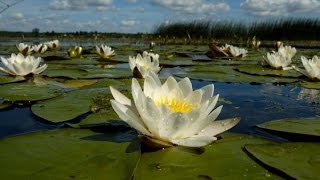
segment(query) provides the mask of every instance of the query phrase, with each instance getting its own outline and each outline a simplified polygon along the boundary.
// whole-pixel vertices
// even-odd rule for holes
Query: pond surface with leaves
[[[82,58],[69,59],[66,54],[69,47],[62,43],[61,49],[34,56],[42,56],[48,67],[41,75],[22,78],[0,74],[0,160],[0,179],[130,179],[221,179],[281,179],[285,178],[312,179],[319,177],[320,157],[320,82],[312,82],[294,70],[283,71],[273,70],[262,64],[263,56],[273,49],[263,48],[258,50],[249,48],[248,56],[244,58],[217,58],[209,60],[203,56],[208,50],[208,46],[180,45],[164,45],[155,47],[154,52],[160,55],[161,72],[160,77],[164,79],[170,75],[180,78],[189,77],[195,89],[214,83],[215,93],[220,94],[219,104],[224,106],[218,119],[225,119],[233,117],[241,117],[241,122],[229,132],[222,134],[219,140],[202,148],[193,148],[173,147],[162,150],[152,150],[140,145],[136,132],[120,120],[111,107],[110,102],[112,98],[109,88],[111,84],[125,94],[130,95],[132,73],[128,65],[128,57],[148,49],[146,45],[113,44],[117,55],[108,60],[100,60],[93,46],[85,46]],[[300,56],[312,57],[314,55],[320,55],[320,51],[316,49],[297,49],[298,53],[293,59],[293,64],[301,68]],[[7,56],[18,51],[10,44],[1,43],[0,56]]]

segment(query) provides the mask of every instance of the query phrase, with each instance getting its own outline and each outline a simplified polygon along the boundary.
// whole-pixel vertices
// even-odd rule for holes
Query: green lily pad
[[[36,104],[32,105],[31,109],[34,114],[44,119],[54,123],[57,123],[66,121],[71,120],[83,114],[91,111],[91,107],[94,103],[93,101],[94,97],[101,95],[109,95],[110,93],[109,88],[95,88],[93,89],[84,89],[72,91],[65,94],[56,98],[36,103]],[[110,97],[111,99],[111,94]]]
[[[306,81],[302,81],[301,84],[301,86],[306,88],[313,89],[320,89],[320,82],[314,82]]]
[[[61,129],[52,131],[40,132],[28,134],[7,138],[0,141],[0,157],[1,161],[0,168],[0,178],[4,179],[78,179],[130,179],[137,164],[140,156],[140,151],[138,147],[134,147],[128,142],[117,142],[117,138],[111,138],[109,134],[96,133],[89,130],[71,129]]]
[[[301,73],[298,72],[294,70],[278,70],[272,69],[268,67],[266,67],[259,65],[238,65],[240,66],[236,66],[235,69],[241,72],[250,74],[254,75],[267,76],[274,76],[291,77],[298,77],[302,76]]]
[[[270,141],[245,135],[237,135],[233,134],[231,135],[225,135],[222,139],[207,146],[202,149],[189,149],[178,147],[173,147],[153,152],[147,152],[142,155],[140,162],[135,173],[134,179],[137,180],[150,179],[150,177],[155,180],[182,179],[259,179],[279,179],[279,177],[267,171],[254,161],[249,158],[245,152],[243,152],[242,147],[246,144],[251,143],[249,144],[266,143]]]
[[[8,101],[2,102],[0,100],[0,110],[1,110],[11,107],[13,104],[10,102],[6,102]]]
[[[207,65],[205,66],[195,66],[186,68],[186,72],[179,72],[175,74],[176,76],[181,77],[188,77],[192,79],[202,80],[209,81],[225,82],[234,83],[269,83],[290,82],[295,82],[298,80],[294,78],[277,77],[265,76],[257,76],[239,72],[233,69],[233,66],[215,65]]]
[[[22,76],[4,76],[6,75],[2,76],[0,74],[0,84],[4,84],[23,81],[26,79]]]
[[[258,125],[257,126],[257,127],[268,130],[277,131],[287,133],[292,133],[304,135],[320,136],[320,118],[305,118],[303,119],[286,119],[271,121]]]
[[[64,77],[73,79],[77,79],[81,77],[85,76],[89,73],[87,71],[82,69],[76,68],[67,68],[69,69],[62,68],[56,69],[56,68],[54,69],[47,69],[47,70],[43,72],[43,75],[50,77]]]
[[[286,144],[281,144],[277,145],[273,144],[250,145],[246,145],[245,148],[248,152],[260,161],[265,164],[269,166],[277,169],[281,171],[291,177],[295,179],[316,179],[320,177],[320,143],[284,143]]]
[[[95,65],[99,64],[99,60],[98,62],[97,60],[92,58],[93,59],[89,58],[73,58],[75,59],[63,60],[58,60],[54,61],[54,60],[46,62],[49,64],[58,64],[75,65]]]
[[[58,87],[49,85],[39,85],[31,83],[24,82],[22,83],[14,83],[2,85],[0,87],[0,97],[4,98],[5,100],[12,101],[35,101],[48,99],[56,97],[60,95],[61,93],[60,89]]]
[[[122,68],[108,68],[104,69],[100,68],[91,68],[85,70],[89,73],[85,76],[81,78],[83,78],[87,79],[102,78],[111,78],[115,79],[128,78],[132,77],[132,73],[131,70]]]
[[[67,80],[63,82],[64,86],[68,88],[79,88],[89,86],[91,86],[98,82],[98,80]]]
[[[82,128],[99,126],[103,126],[113,122],[114,121],[118,121],[119,117],[118,116],[114,111],[114,110],[110,108],[110,109],[97,112],[89,115],[78,123],[74,124],[67,124],[71,126],[71,127],[78,128]]]

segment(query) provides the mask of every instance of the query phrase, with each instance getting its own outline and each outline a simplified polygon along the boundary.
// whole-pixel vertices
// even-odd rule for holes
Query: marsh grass
[[[261,40],[286,40],[290,41],[309,40],[320,40],[320,19],[296,18],[288,18],[284,19],[277,19],[261,21],[251,22],[250,23],[231,21],[201,21],[179,22],[171,23],[169,24],[163,23],[156,27],[153,34],[159,35],[165,37],[169,37],[195,39],[199,39],[208,38],[219,40],[219,39],[228,40],[241,40],[245,41],[255,36]]]

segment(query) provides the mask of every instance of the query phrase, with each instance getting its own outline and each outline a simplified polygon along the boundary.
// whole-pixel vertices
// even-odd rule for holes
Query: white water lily
[[[59,40],[51,40],[53,41],[49,41],[44,43],[48,48],[50,50],[55,49],[59,47]]]
[[[311,59],[307,59],[306,57],[302,56],[301,55],[301,60],[303,65],[305,69],[305,71],[303,70],[298,70],[301,72],[312,80],[320,80],[320,59],[316,55]]]
[[[101,58],[106,59],[111,58],[109,57],[115,56],[114,50],[112,50],[112,48],[106,45],[102,45],[99,47],[100,46],[96,46],[96,52]]]
[[[48,47],[47,45],[43,44],[37,44],[39,45],[35,45],[32,47],[34,52],[38,53],[42,53],[41,54],[47,51]]]
[[[7,58],[1,57],[0,70],[8,74],[12,75],[23,76],[27,75],[31,73],[35,74],[39,74],[44,71],[47,67],[47,65],[45,64],[41,65],[39,64],[43,61],[42,60],[40,57],[36,58],[32,56],[26,56],[26,57],[19,53],[20,54],[11,54],[11,57]]]
[[[248,51],[246,49],[237,47],[235,46],[230,45],[228,48],[229,48],[229,50],[230,54],[234,57],[245,57],[247,55]]]
[[[143,90],[136,79],[132,79],[132,93],[133,101],[128,98],[112,87],[109,87],[114,98],[111,102],[113,108],[120,118],[153,143],[157,144],[161,147],[165,147],[175,145],[194,147],[198,147],[206,145],[216,140],[215,136],[233,127],[239,122],[239,118],[234,118],[226,120],[214,121],[221,112],[222,106],[215,108],[219,95],[213,96],[214,88],[213,84],[208,85],[200,89],[193,91],[191,82],[189,78],[185,78],[178,83],[171,75],[163,85],[155,73],[150,72],[145,78],[144,83]]]
[[[28,55],[32,53],[33,51],[33,47],[27,44],[21,43],[17,44],[16,46],[20,53],[25,54],[23,55]]]
[[[289,46],[281,46],[278,48],[278,52],[280,53],[285,57],[289,58],[291,60],[293,58],[297,51],[296,52],[296,48]]]
[[[288,66],[292,63],[291,58],[288,57],[283,55],[282,53],[278,52],[274,52],[270,53],[267,53],[267,58],[264,58],[265,62],[271,66],[273,68],[277,69],[281,69],[285,70],[289,68]]]
[[[158,73],[161,69],[159,66],[159,56],[158,54],[150,53],[146,52],[148,51],[144,51],[142,55],[140,54],[139,54],[135,57],[133,57],[129,56],[129,65],[131,69],[134,72],[136,68],[140,73],[143,78],[145,78],[147,74],[151,71],[151,72]]]

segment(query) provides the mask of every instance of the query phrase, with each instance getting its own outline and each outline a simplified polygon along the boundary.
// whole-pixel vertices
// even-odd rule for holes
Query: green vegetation
[[[302,40],[320,40],[320,34],[318,33],[320,29],[320,23],[319,19],[295,18],[289,18],[285,19],[281,19],[261,21],[253,22],[249,23],[230,21],[221,21],[217,22],[213,21],[201,21],[179,22],[167,24],[163,23],[156,28],[154,34],[163,36],[181,38],[190,38],[194,39],[203,38],[211,38],[221,40],[245,40],[250,39],[255,36],[261,40],[289,40],[293,41]]]

